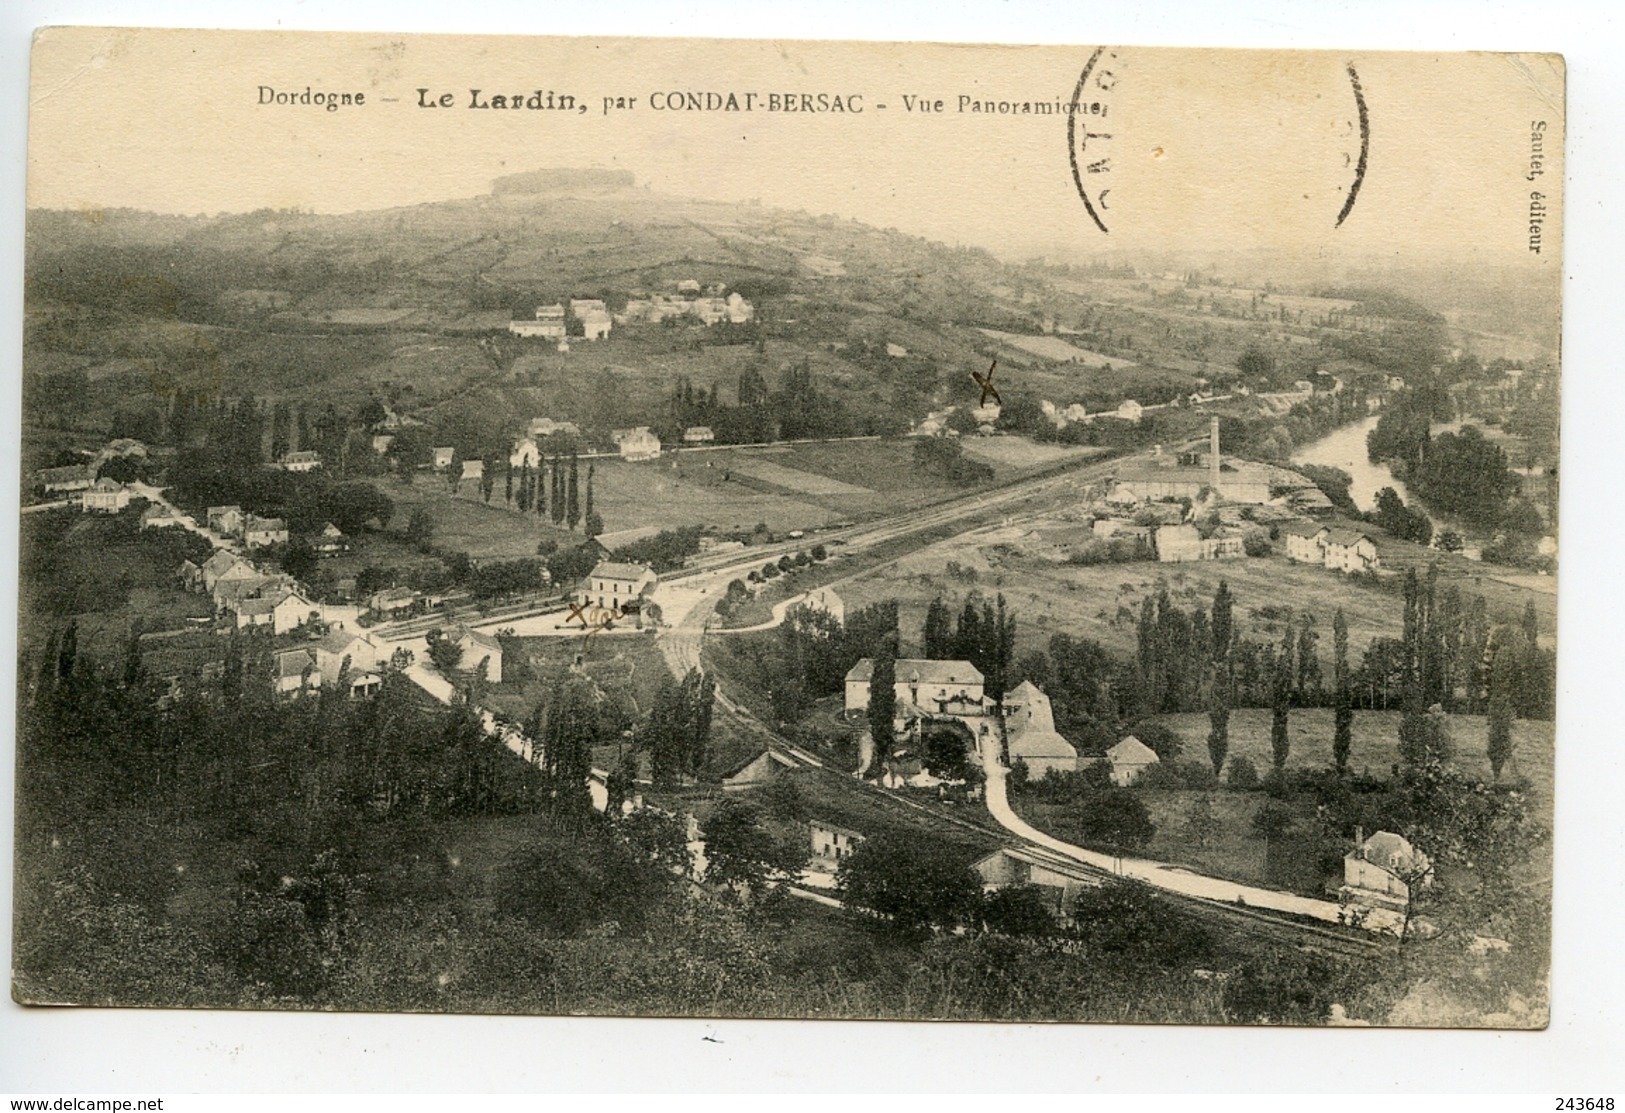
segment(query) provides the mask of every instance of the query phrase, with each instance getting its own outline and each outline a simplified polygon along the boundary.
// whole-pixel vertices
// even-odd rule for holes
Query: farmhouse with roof
[[[302,648],[280,651],[275,655],[276,691],[281,695],[291,698],[320,689],[322,681],[322,675],[311,650]]]
[[[511,334],[523,337],[537,337],[553,339],[561,339],[566,335],[565,310],[561,304],[555,303],[536,307],[533,321],[515,320],[510,322],[508,328]]]
[[[155,503],[148,506],[143,512],[140,519],[140,528],[144,530],[159,528],[180,527],[184,526],[184,521],[180,515],[170,507],[161,503]]]
[[[35,485],[45,493],[73,494],[88,489],[93,481],[92,469],[84,464],[42,469],[34,474]]]
[[[492,683],[500,683],[502,679],[502,646],[500,640],[494,636],[477,631],[465,626],[458,626],[447,633],[448,640],[461,650],[460,666],[472,672],[485,662],[484,679]]]
[[[1080,892],[1100,887],[1102,880],[1100,874],[1079,863],[1034,846],[1006,846],[974,862],[971,867],[981,879],[984,891],[995,891],[1011,887],[1034,886],[1038,888],[1051,911],[1064,919]]]
[[[1050,698],[1029,679],[1024,681],[1006,694],[1003,702],[1010,763],[1022,760],[1035,780],[1050,771],[1072,772],[1077,769],[1077,751],[1055,729]]]
[[[447,471],[452,465],[456,450],[451,446],[437,446],[432,449],[432,468],[437,471]]]
[[[243,527],[244,544],[250,549],[288,543],[289,535],[286,523],[282,518],[262,518],[249,513]]]
[[[376,671],[381,659],[379,649],[369,638],[342,630],[332,630],[315,643],[315,658],[325,687],[332,688],[338,683],[341,670],[348,666],[347,695],[371,695],[381,687],[382,682]]]
[[[1111,779],[1114,784],[1125,787],[1133,784],[1150,767],[1159,763],[1159,758],[1155,751],[1132,735],[1128,735],[1106,751],[1105,757],[1111,768]]]
[[[223,536],[236,536],[240,534],[244,519],[241,507],[236,505],[224,505],[206,508],[206,522],[207,528]]]
[[[1325,562],[1326,567],[1349,573],[1376,571],[1380,563],[1375,543],[1367,533],[1355,529],[1340,528],[1330,530],[1326,539]]]

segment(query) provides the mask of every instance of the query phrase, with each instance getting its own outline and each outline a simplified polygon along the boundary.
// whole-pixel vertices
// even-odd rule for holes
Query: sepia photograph
[[[25,1006],[578,1016],[1542,1030],[1550,1024],[1566,68],[1559,54],[446,35],[55,27],[37,33],[30,63],[22,340],[12,997]]]

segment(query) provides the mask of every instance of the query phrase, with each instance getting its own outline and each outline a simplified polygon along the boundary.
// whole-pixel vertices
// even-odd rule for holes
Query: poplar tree
[[[578,462],[576,454],[572,452],[569,465],[567,490],[566,511],[565,517],[568,527],[573,531],[581,520],[581,512],[579,499],[578,476]]]
[[[1522,655],[1517,636],[1508,636],[1496,652],[1491,668],[1488,687],[1487,721],[1488,732],[1487,755],[1491,765],[1493,777],[1498,781],[1505,763],[1512,754],[1514,746],[1511,730],[1515,712],[1514,693],[1517,682],[1517,658]]]
[[[1293,686],[1293,649],[1294,641],[1291,614],[1289,610],[1284,620],[1284,631],[1280,648],[1276,657],[1272,693],[1272,725],[1271,730],[1272,764],[1277,771],[1282,770],[1289,755],[1290,743],[1288,731],[1290,698]]]
[[[1352,744],[1352,725],[1354,714],[1348,648],[1348,627],[1343,610],[1339,607],[1333,621],[1334,663],[1334,733],[1332,747],[1335,768],[1340,772],[1346,772]]]
[[[896,708],[896,660],[894,644],[889,637],[880,641],[873,659],[867,713],[869,732],[874,744],[874,755],[870,770],[873,775],[880,775],[895,743],[894,723]]]

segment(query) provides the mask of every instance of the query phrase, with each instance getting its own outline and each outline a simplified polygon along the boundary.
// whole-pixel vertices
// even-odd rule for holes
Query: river
[[[1323,465],[1339,469],[1351,475],[1350,495],[1360,510],[1374,510],[1376,493],[1383,487],[1392,487],[1409,506],[1412,501],[1404,484],[1396,478],[1386,464],[1370,462],[1367,455],[1367,434],[1376,426],[1379,415],[1372,415],[1360,422],[1342,427],[1328,435],[1298,448],[1291,457],[1291,463]]]

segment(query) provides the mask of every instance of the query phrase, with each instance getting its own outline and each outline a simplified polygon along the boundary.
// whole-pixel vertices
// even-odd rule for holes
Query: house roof
[[[1125,764],[1138,765],[1154,763],[1160,760],[1157,753],[1133,735],[1129,735],[1107,750],[1106,757],[1115,765]]]
[[[90,490],[108,492],[117,492],[124,489],[124,484],[108,477],[99,478],[92,486]]]
[[[720,779],[725,780],[732,779],[762,759],[766,759],[780,766],[787,768],[795,768],[795,763],[787,757],[770,748],[760,748],[752,751],[748,757],[728,768],[720,774]]]
[[[1376,864],[1386,866],[1389,861],[1396,859],[1403,861],[1416,857],[1418,853],[1410,842],[1402,836],[1388,831],[1379,831],[1368,837],[1361,847],[1369,859]]]
[[[365,638],[352,632],[341,630],[331,630],[316,642],[317,646],[324,651],[334,654],[342,654],[351,648],[354,643],[359,642],[370,645]]]
[[[968,661],[920,659],[897,659],[896,664],[896,677],[899,682],[908,682],[917,678],[921,683],[944,684],[958,683],[979,684],[984,680],[983,674]],[[862,658],[846,675],[847,682],[872,680],[873,664],[872,658]]]
[[[655,575],[647,564],[623,562],[603,561],[597,564],[590,573],[590,578],[612,579],[621,581],[634,582],[646,576]]]
[[[276,654],[277,669],[279,677],[286,678],[302,676],[307,669],[315,667],[314,659],[308,649],[293,649],[282,651]]]
[[[245,532],[281,532],[287,529],[285,520],[280,518],[264,518],[249,514],[245,526]]]
[[[465,626],[457,628],[452,635],[454,641],[461,642],[466,640],[479,647],[499,653],[501,652],[501,643],[495,636],[479,632]]]
[[[1048,702],[1048,697],[1029,679],[1025,679],[1020,683],[1008,691],[1005,696],[1006,704],[1014,703],[1023,704],[1038,702]]]
[[[331,522],[327,522],[324,526],[321,532],[321,536],[328,537],[341,538],[345,536],[339,528]]]
[[[245,615],[249,616],[271,614],[278,604],[278,600],[265,596],[241,599],[237,601],[235,609],[239,615]]]
[[[1037,727],[1028,727],[1011,733],[1009,737],[1009,751],[1012,759],[1018,757],[1076,759],[1077,750],[1054,730]]]
[[[320,460],[319,452],[312,450],[301,450],[285,453],[281,459],[285,463],[311,462]]]
[[[1280,530],[1284,533],[1302,537],[1312,537],[1324,532],[1330,533],[1329,527],[1317,523],[1298,521],[1281,524]]]
[[[1369,534],[1363,531],[1347,528],[1329,529],[1328,543],[1347,546],[1354,544],[1362,539],[1375,544]]]

